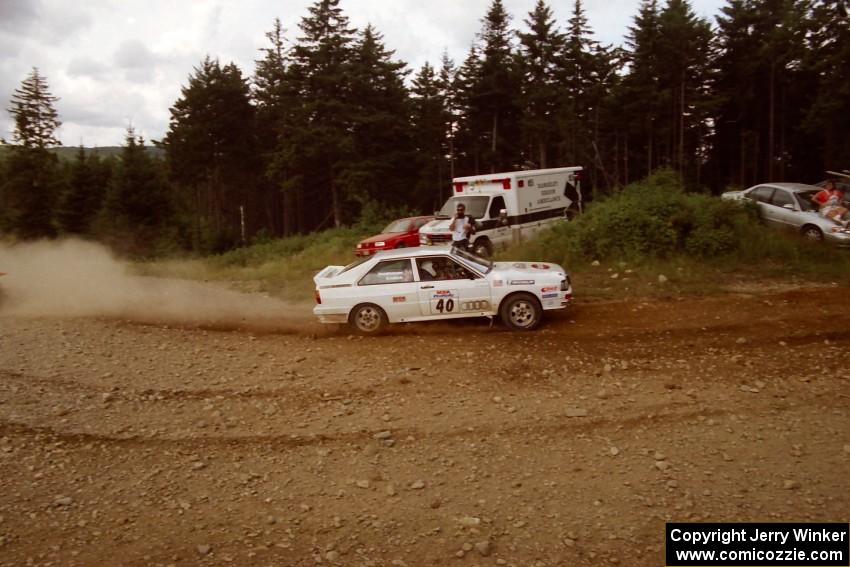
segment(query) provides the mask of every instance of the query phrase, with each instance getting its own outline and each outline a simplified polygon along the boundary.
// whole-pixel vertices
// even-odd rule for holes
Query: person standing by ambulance
[[[456,208],[456,214],[452,219],[449,225],[449,229],[452,236],[452,247],[466,250],[469,246],[469,236],[475,232],[474,220],[465,214],[465,204],[459,203]]]

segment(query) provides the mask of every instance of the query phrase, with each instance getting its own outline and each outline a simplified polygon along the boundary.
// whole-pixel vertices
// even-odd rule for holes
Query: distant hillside
[[[119,157],[123,148],[119,146],[109,146],[105,147],[83,148],[88,155],[96,155],[102,158],[113,156]],[[68,146],[62,147],[51,148],[50,151],[58,156],[61,161],[72,161],[77,154],[79,147]],[[158,158],[165,158],[165,151],[161,148],[150,146],[146,146],[147,153],[153,157]],[[7,145],[0,145],[0,158],[3,158],[7,152],[11,150],[11,146]]]

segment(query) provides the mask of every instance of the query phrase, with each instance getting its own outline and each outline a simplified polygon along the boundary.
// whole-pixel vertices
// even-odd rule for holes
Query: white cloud
[[[41,3],[35,0],[3,0],[0,4],[0,29],[5,33],[9,32],[22,35],[26,33],[37,20]]]
[[[83,57],[75,57],[71,59],[68,65],[67,70],[68,75],[72,77],[97,79],[104,78],[109,74],[110,69],[106,64],[84,55]]]
[[[244,0],[240,2],[173,2],[169,0],[95,0],[83,3],[60,0],[0,0],[0,101],[2,109],[34,65],[47,78],[53,94],[63,99],[56,105],[64,124],[59,134],[65,144],[111,145],[120,145],[129,122],[145,137],[160,139],[168,128],[169,111],[193,70],[207,54],[223,63],[234,61],[249,78],[275,18],[280,17],[291,43],[301,34],[298,25],[313,0]],[[414,72],[427,60],[437,67],[444,49],[460,65],[474,39],[491,0],[342,0],[341,7],[358,30],[370,23],[383,35],[386,46]],[[589,23],[599,41],[618,44],[639,7],[639,0],[611,0],[584,3]],[[515,28],[520,28],[537,0],[503,0]],[[560,26],[565,26],[574,3],[549,0]],[[695,11],[704,17],[715,14],[722,0],[694,0]],[[0,136],[8,136],[12,121],[6,112],[0,112]]]

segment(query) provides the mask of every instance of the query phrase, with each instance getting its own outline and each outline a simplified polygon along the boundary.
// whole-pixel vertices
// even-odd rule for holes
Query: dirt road
[[[0,565],[542,565],[660,565],[665,521],[847,521],[850,508],[850,315],[847,289],[756,290],[703,298],[581,304],[530,334],[513,334],[481,322],[403,327],[375,340],[328,333],[311,324],[239,328],[179,326],[93,318],[0,318]]]

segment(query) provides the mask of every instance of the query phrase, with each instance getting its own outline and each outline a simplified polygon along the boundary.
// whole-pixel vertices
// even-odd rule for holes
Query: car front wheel
[[[502,304],[500,308],[501,318],[504,324],[512,330],[523,331],[529,331],[534,329],[539,325],[542,314],[542,310],[537,300],[533,295],[526,293],[518,293],[507,298]]]
[[[349,317],[349,323],[355,332],[362,335],[373,335],[378,334],[383,331],[388,323],[387,317],[383,309],[373,304],[361,304],[354,308]]]
[[[812,225],[806,225],[801,229],[801,233],[803,237],[807,240],[814,242],[823,242],[823,234],[821,230],[817,227]]]

